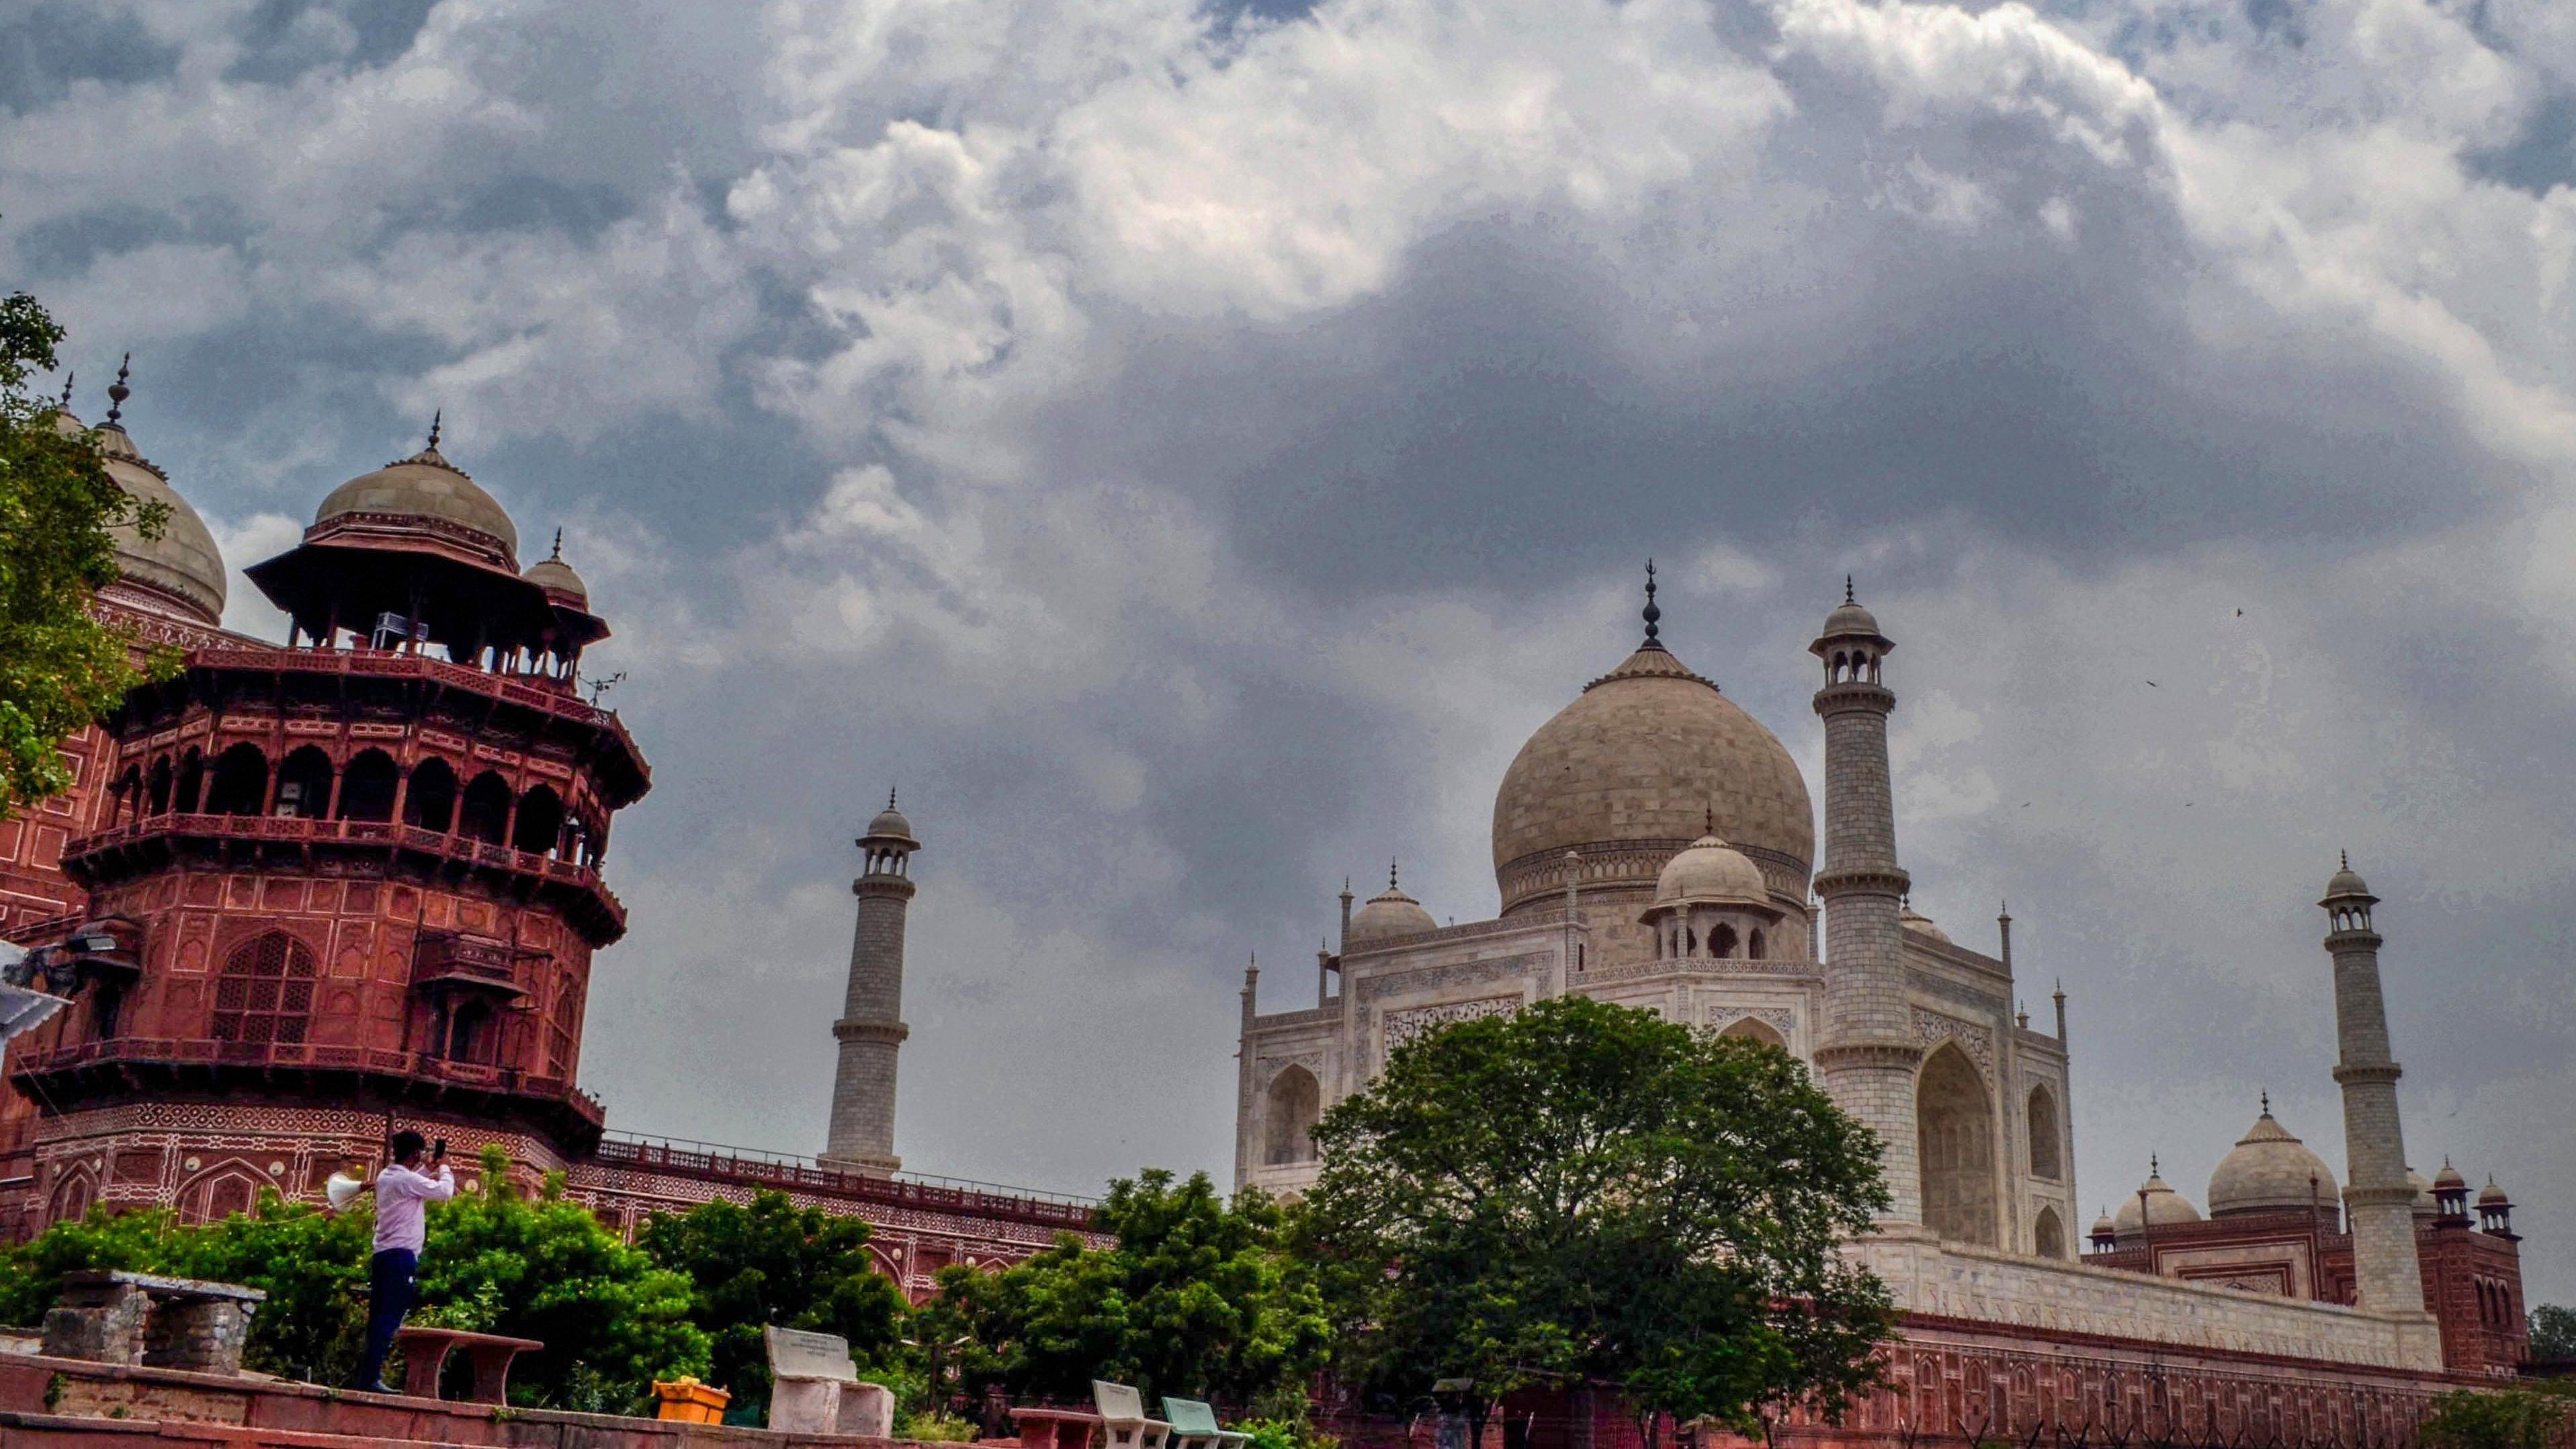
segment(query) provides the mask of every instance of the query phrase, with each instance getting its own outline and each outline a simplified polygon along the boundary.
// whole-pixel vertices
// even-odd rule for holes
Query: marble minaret
[[[1820,1035],[1812,1056],[1819,1081],[1840,1107],[1877,1133],[1883,1143],[1885,1180],[1894,1198],[1882,1221],[1913,1224],[1923,1222],[1915,1078],[1924,1054],[1910,1027],[1900,916],[1909,876],[1897,865],[1887,735],[1895,695],[1881,683],[1881,661],[1893,648],[1870,613],[1853,601],[1847,581],[1846,602],[1832,612],[1810,649],[1825,665],[1828,679],[1812,703],[1826,730],[1823,862],[1813,885],[1824,906],[1825,986]]]
[[[2426,1307],[2418,1258],[2413,1210],[2416,1193],[2408,1178],[2396,1090],[2402,1070],[2391,1054],[2378,960],[2382,939],[2372,928],[2371,908],[2377,900],[2345,860],[2319,903],[2329,914],[2330,930],[2323,943],[2331,959],[2340,1057],[2333,1074],[2343,1093],[2348,1181],[2344,1194],[2353,1234],[2358,1307],[2377,1312],[2423,1313]]]
[[[873,819],[857,844],[863,855],[863,874],[852,883],[858,906],[844,1011],[833,1029],[839,1046],[825,1160],[889,1174],[901,1166],[893,1150],[898,1052],[909,1031],[901,1019],[906,914],[916,888],[909,877],[909,858],[920,846],[890,793],[887,809]]]

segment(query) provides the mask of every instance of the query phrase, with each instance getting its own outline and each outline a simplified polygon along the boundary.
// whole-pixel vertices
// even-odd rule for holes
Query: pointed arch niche
[[[1917,1101],[1918,1141],[1925,1224],[1941,1238],[1996,1247],[1999,1222],[1993,1105],[1984,1082],[1967,1055],[1953,1043],[1944,1043],[1927,1057],[1918,1077]]]
[[[1718,1033],[1720,1037],[1755,1041],[1786,1051],[1787,1042],[1779,1030],[1758,1017],[1744,1016],[1729,1024]]]
[[[1263,1162],[1270,1166],[1302,1164],[1316,1159],[1318,1152],[1312,1133],[1320,1118],[1320,1086],[1313,1074],[1301,1065],[1288,1065],[1273,1078],[1266,1093],[1265,1114],[1266,1135]]]

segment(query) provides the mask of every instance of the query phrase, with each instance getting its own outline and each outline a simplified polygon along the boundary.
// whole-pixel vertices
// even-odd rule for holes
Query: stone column
[[[2396,1088],[2402,1070],[2391,1054],[2378,962],[2382,939],[2372,928],[2371,907],[2377,900],[2346,861],[2330,882],[2321,906],[2329,913],[2330,929],[2323,943],[2332,963],[2340,1058],[2333,1075],[2343,1094],[2348,1179],[2344,1194],[2353,1232],[2358,1306],[2375,1312],[2421,1314],[2426,1308],[2417,1250],[2413,1213],[2415,1192],[2408,1180]]]
[[[1824,860],[1813,887],[1824,903],[1825,981],[1822,1020],[1813,1059],[1820,1085],[1849,1113],[1881,1137],[1886,1182],[1894,1199],[1881,1221],[1914,1224],[1923,1220],[1915,1089],[1923,1049],[1913,1036],[1906,990],[1900,911],[1910,880],[1897,863],[1886,731],[1896,697],[1880,681],[1880,660],[1894,648],[1871,615],[1852,600],[1847,583],[1846,603],[1832,612],[1811,650],[1824,662],[1828,680],[1812,701],[1826,731]]]
[[[1253,1038],[1257,1013],[1258,971],[1257,953],[1249,956],[1241,993],[1241,1015],[1238,1044],[1238,1086],[1237,1143],[1234,1185],[1238,1191],[1244,1186],[1255,1163],[1258,1146],[1255,1136],[1255,1050]],[[1344,898],[1346,916],[1349,896],[1346,888]]]
[[[824,1159],[870,1172],[893,1173],[901,1164],[893,1149],[898,1051],[909,1030],[900,1018],[906,918],[915,887],[908,874],[909,857],[920,846],[892,799],[857,843],[863,854],[863,874],[852,883],[858,906],[843,1016],[833,1025],[839,1053]]]

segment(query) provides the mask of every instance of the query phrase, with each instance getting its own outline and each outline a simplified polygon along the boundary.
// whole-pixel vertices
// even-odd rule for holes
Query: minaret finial
[[[2160,1163],[2156,1153],[2151,1152],[2151,1178],[2160,1178]]]
[[[1704,835],[1714,835],[1714,829],[1713,806],[1704,805]]]
[[[553,545],[550,557],[559,561],[561,557],[561,546],[563,538],[563,529],[559,525],[554,534]]]
[[[122,403],[132,394],[127,382],[130,372],[131,352],[124,354],[116,379],[107,390],[112,402],[105,421],[111,425],[120,423]]]
[[[2339,850],[2339,867],[2345,870],[2349,870],[2348,852],[2343,850]]]
[[[2259,1095],[2262,1115],[2270,1116],[2269,1108],[2268,1089],[2264,1088]]]
[[[436,452],[438,448],[443,424],[443,409],[434,410],[433,422],[427,438],[426,451]]]
[[[1853,580],[1853,575],[1846,573],[1846,604],[1856,603]]]
[[[1389,889],[1394,890],[1398,888],[1398,868],[1397,861],[1391,857],[1390,868]]]
[[[890,785],[887,809],[890,811],[896,808],[897,788]]]
[[[1650,557],[1646,564],[1645,604],[1642,613],[1644,624],[1644,644],[1640,647],[1661,648],[1658,637],[1661,612],[1655,601],[1657,590],[1655,565]]]
[[[76,373],[67,370],[57,409],[67,414],[70,410],[70,406]]]

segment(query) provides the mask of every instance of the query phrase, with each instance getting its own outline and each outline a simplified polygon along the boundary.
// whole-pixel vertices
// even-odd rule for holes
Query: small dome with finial
[[[2152,1154],[2150,1176],[2137,1192],[2126,1200],[2114,1219],[2117,1232],[2123,1237],[2141,1230],[2141,1202],[2144,1206],[2144,1223],[2151,1228],[2201,1222],[2203,1216],[2190,1202],[2172,1189],[2160,1176],[2160,1165]]]
[[[886,807],[870,821],[866,831],[866,839],[893,841],[914,845],[918,844],[909,821],[896,807],[896,791],[890,788]]]
[[[2365,881],[2350,866],[2347,853],[2339,852],[2339,870],[2329,879],[2325,899],[2330,901],[2342,898],[2369,898],[2374,900]]]
[[[94,434],[104,470],[123,492],[143,505],[164,504],[169,512],[158,537],[146,539],[136,521],[121,523],[111,530],[121,581],[139,588],[156,604],[165,602],[196,622],[218,627],[227,597],[227,578],[219,548],[201,516],[168,482],[167,474],[140,453],[121,421],[122,406],[133,394],[129,385],[131,354],[127,354],[109,391],[111,409]],[[70,381],[68,377],[54,422],[58,432],[77,433],[85,430],[70,410]]]
[[[1711,829],[1666,862],[1658,877],[1655,899],[1656,906],[1715,905],[1772,910],[1768,885],[1758,865],[1719,836]]]
[[[2309,1209],[2321,1203],[2330,1206],[2340,1199],[2333,1169],[2270,1114],[2267,1091],[2261,1095],[2261,1115],[2217,1166],[2209,1182],[2207,1200],[2212,1218]]]
[[[1881,632],[1878,622],[1868,609],[1857,604],[1851,575],[1846,575],[1846,599],[1830,613],[1825,623],[1823,633],[1827,637],[1842,635],[1876,636]]]
[[[327,496],[315,514],[315,530],[343,519],[371,516],[393,521],[420,519],[434,529],[443,526],[464,530],[498,546],[503,561],[514,567],[518,540],[513,521],[497,501],[460,468],[445,459],[438,446],[444,414],[434,417],[427,445],[414,454],[342,483]]]
[[[562,530],[558,528],[555,534],[552,554],[529,567],[523,576],[529,581],[538,584],[557,600],[587,611],[588,602],[586,585],[579,575],[561,558]]]
[[[1415,899],[1401,890],[1395,865],[1391,862],[1388,888],[1368,901],[1353,913],[1345,940],[1346,947],[1432,931],[1438,928],[1437,920]]]
[[[2486,1184],[2477,1195],[2477,1203],[2481,1208],[2510,1207],[2510,1202],[2506,1193],[2491,1175]]]
[[[1946,945],[1953,944],[1952,939],[1929,917],[1915,910],[1911,905],[1909,895],[1901,908],[1899,922],[1902,929],[1917,936]]]

